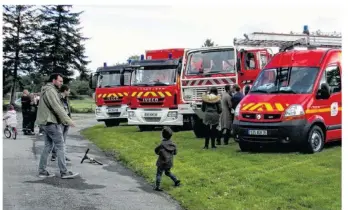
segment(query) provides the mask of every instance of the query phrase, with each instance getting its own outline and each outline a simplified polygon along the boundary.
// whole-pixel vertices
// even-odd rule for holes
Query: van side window
[[[326,76],[326,81],[329,86],[332,94],[333,93],[341,92],[341,81],[340,70],[338,66],[330,66],[325,69]]]

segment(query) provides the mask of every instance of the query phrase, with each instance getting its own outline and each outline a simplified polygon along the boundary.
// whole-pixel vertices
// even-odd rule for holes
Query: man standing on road
[[[24,135],[31,134],[32,134],[31,130],[29,129],[30,121],[30,117],[31,99],[29,95],[29,92],[26,88],[23,92],[21,99],[21,106],[23,118],[22,128],[24,133]]]
[[[49,79],[49,83],[42,88],[37,117],[36,123],[41,126],[44,132],[45,146],[43,151],[41,155],[39,166],[39,177],[51,177],[55,175],[49,173],[46,169],[48,157],[53,147],[53,143],[55,145],[57,152],[58,162],[58,166],[60,170],[61,177],[63,179],[76,177],[78,174],[67,170],[64,149],[64,139],[61,124],[66,124],[75,127],[74,123],[68,115],[64,108],[59,92],[63,82],[63,76],[59,74],[52,74]]]

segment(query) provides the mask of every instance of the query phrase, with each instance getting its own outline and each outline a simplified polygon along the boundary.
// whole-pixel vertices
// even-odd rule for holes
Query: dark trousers
[[[159,187],[163,173],[164,172],[166,176],[170,177],[173,181],[175,183],[177,182],[177,178],[175,177],[176,176],[169,171],[172,169],[168,168],[164,169],[159,167],[157,167],[156,180],[156,186]]]
[[[221,145],[221,140],[222,138],[224,139],[224,143],[226,146],[229,142],[230,135],[231,131],[229,129],[226,128],[222,129],[222,130],[218,132],[217,140],[217,144],[220,145]]]
[[[26,111],[22,111],[23,120],[22,123],[22,127],[23,131],[30,130],[30,112]]]
[[[205,147],[208,148],[209,144],[209,140],[211,140],[211,147],[214,148],[215,146],[215,141],[218,135],[218,132],[217,128],[218,124],[214,125],[206,125],[205,132]]]

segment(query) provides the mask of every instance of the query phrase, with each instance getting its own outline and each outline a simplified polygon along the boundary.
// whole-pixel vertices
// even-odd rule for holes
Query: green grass
[[[72,108],[72,112],[76,112],[81,113],[81,112],[86,113],[86,112],[91,113],[93,113],[95,109],[96,105],[95,104],[95,100],[94,102],[93,98],[86,98],[82,100],[70,100],[70,105]]]
[[[94,98],[85,98],[81,100],[70,100],[70,104],[72,108],[72,112],[75,113],[94,113],[95,107],[96,107],[95,102],[93,99]],[[9,104],[9,100],[3,100],[3,105],[7,105]]]
[[[341,146],[326,148],[320,153],[312,155],[306,155],[295,152],[289,153],[241,153],[236,142],[228,146],[221,146],[216,150],[202,150],[204,140],[195,138],[192,131],[174,133],[173,140],[178,146],[178,154],[174,160],[174,167],[172,171],[182,182],[182,186],[175,188],[169,177],[163,176],[162,187],[173,197],[180,202],[182,206],[188,209],[195,210],[260,209],[274,210],[279,209],[341,209]],[[116,157],[137,173],[145,177],[150,183],[154,183],[156,169],[155,164],[157,157],[154,152],[154,148],[160,141],[160,132],[139,132],[135,126],[124,126],[108,128],[99,125],[83,131],[83,134],[104,151],[117,151]]]

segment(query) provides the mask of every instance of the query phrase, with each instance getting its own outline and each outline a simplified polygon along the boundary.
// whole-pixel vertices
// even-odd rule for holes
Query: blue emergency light
[[[141,53],[140,60],[144,60],[144,55],[142,54]]]
[[[172,53],[169,53],[168,57],[170,58],[168,59],[172,59]]]
[[[304,25],[303,30],[303,34],[305,34],[309,35],[309,29],[308,25]]]
[[[105,61],[103,65],[105,67],[107,67],[107,63]]]

